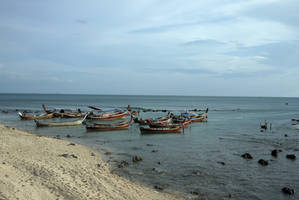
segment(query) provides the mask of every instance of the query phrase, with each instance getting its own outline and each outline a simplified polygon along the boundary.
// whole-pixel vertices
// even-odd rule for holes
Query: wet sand
[[[104,200],[119,199],[137,199],[149,200],[160,199],[169,200],[184,199],[176,195],[159,192],[131,182],[110,172],[110,166],[102,160],[101,155],[84,146],[78,144],[74,144],[63,140],[39,136],[5,126],[0,124],[0,169],[1,173],[0,184],[0,198],[5,200],[12,199],[50,200],[57,199],[61,200],[66,199],[99,199]]]

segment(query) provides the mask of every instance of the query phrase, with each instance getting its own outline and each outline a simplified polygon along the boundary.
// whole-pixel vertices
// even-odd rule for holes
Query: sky
[[[0,93],[42,93],[75,94],[112,94],[135,95],[184,95],[207,96],[260,96],[299,97],[299,2],[295,0],[154,0],[90,0],[86,1],[72,0],[0,0]]]

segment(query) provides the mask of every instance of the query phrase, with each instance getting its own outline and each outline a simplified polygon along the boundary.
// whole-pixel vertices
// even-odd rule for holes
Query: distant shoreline
[[[66,141],[47,137],[39,136],[0,124],[0,140],[2,144],[0,146],[1,159],[0,168],[2,176],[0,180],[0,199],[30,199],[34,200],[45,199],[124,199],[167,199],[171,200],[182,199],[180,197],[165,193],[161,193],[149,188],[131,182],[110,172],[110,166],[102,160],[101,155],[84,146]]]
[[[216,96],[204,95],[168,95],[150,94],[89,94],[71,93],[13,93],[15,92],[9,93],[5,93],[7,92],[1,93],[0,91],[0,95],[52,95],[69,96],[73,95],[80,96],[142,96],[147,97],[145,96],[152,97],[156,96],[161,97],[211,97],[230,98],[299,98],[299,97],[291,96],[280,96],[282,97],[276,96],[228,96],[222,95],[224,96],[218,95],[220,96],[214,95]]]

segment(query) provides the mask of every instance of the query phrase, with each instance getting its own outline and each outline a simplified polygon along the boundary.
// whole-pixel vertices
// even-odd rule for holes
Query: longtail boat
[[[23,115],[20,111],[18,114],[21,120],[27,120],[42,119],[49,119],[54,117],[54,113],[47,114],[37,115],[26,115],[24,112]]]
[[[106,131],[117,130],[121,130],[128,129],[133,120],[132,116],[130,120],[130,121],[121,122],[117,123],[109,124],[101,124],[95,123],[92,125],[86,125],[87,132],[88,131]]]
[[[83,116],[84,116],[84,114],[80,112],[67,113],[61,112],[63,113],[54,113],[55,118],[56,117],[65,118],[79,118]]]
[[[130,112],[128,111],[120,111],[122,112],[117,112],[104,114],[96,115],[89,116],[89,119],[96,120],[106,120],[117,119],[125,117],[126,115],[130,115]]]
[[[44,122],[40,122],[36,120],[34,120],[36,124],[37,127],[42,127],[57,126],[72,126],[81,125],[85,120],[89,113],[88,113],[83,117],[85,118],[76,121],[68,122],[50,122],[48,123]]]
[[[207,108],[204,114],[195,114],[192,116],[190,116],[191,122],[202,122],[206,121],[206,120],[208,116],[208,108]]]
[[[157,128],[152,128],[140,127],[141,134],[142,133],[149,133],[147,134],[153,133],[151,134],[160,133],[180,133],[182,127],[180,126],[173,126],[175,127],[171,127]]]
[[[45,113],[50,114],[51,113],[55,113],[56,109],[52,110],[54,111],[49,110],[48,111],[43,103],[42,106],[42,107]]]
[[[147,121],[142,119],[143,118],[138,119],[140,118],[134,118],[134,122],[139,124],[142,125],[147,125]]]

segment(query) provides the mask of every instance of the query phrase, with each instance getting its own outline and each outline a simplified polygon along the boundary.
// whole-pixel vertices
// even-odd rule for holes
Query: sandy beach
[[[0,199],[8,200],[15,199],[39,200],[68,199],[100,199],[104,200],[119,199],[152,199],[150,200],[159,199],[169,200],[184,199],[181,197],[156,191],[131,182],[110,172],[110,166],[101,159],[101,155],[84,146],[55,138],[42,137],[6,126],[0,124],[0,152],[1,156],[0,165],[1,176],[0,183]]]

